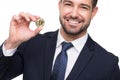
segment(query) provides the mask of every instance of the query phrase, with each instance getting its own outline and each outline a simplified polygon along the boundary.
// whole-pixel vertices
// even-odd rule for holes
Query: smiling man
[[[93,2],[96,0],[91,1],[93,0],[74,0],[76,1],[68,0],[61,0],[63,1],[59,2],[60,18],[60,21],[62,26],[61,33],[63,33],[63,35],[66,34],[64,37],[68,34],[71,34],[69,35],[74,37],[74,39],[73,40],[81,37],[86,34],[88,26],[89,26],[91,20],[95,15],[98,9],[98,8],[94,6],[95,4],[93,6]],[[70,38],[72,37],[68,37],[68,39]]]
[[[41,17],[27,13],[22,12],[12,17],[10,24],[9,36],[1,46],[0,49],[0,80],[10,80],[17,76],[21,74],[23,74],[23,80],[120,80],[120,70],[118,64],[118,57],[109,52],[103,48],[97,43],[93,40],[92,39],[87,31],[91,21],[96,14],[98,10],[97,4],[97,0],[60,0],[58,4],[59,10],[59,17],[61,25],[60,29],[54,32],[48,32],[44,34],[39,34],[39,33],[42,29],[42,27],[38,27],[34,30],[30,30],[29,26],[32,21],[36,22]]]

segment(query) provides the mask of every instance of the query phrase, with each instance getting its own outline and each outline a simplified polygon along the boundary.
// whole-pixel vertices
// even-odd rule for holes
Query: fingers
[[[39,20],[39,16],[36,16],[29,13],[20,12],[18,15],[14,15],[12,18],[12,21],[19,23],[24,22],[29,22],[34,21],[35,22],[38,18]]]
[[[39,27],[34,30],[35,34],[38,34],[42,29],[42,27]]]
[[[20,12],[22,13],[19,13],[19,15],[20,17],[25,19],[27,21],[35,21],[40,17],[38,16],[33,15],[29,13]]]

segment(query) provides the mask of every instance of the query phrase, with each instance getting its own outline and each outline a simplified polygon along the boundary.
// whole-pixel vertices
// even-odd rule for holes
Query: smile
[[[72,24],[78,24],[82,22],[81,20],[75,19],[67,19],[67,23],[68,22]]]
[[[71,25],[75,26],[79,25],[82,21],[83,20],[77,19],[66,19],[67,22]]]

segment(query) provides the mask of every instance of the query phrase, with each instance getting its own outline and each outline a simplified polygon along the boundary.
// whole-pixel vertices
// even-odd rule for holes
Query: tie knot
[[[62,50],[65,51],[73,46],[72,43],[68,42],[63,42],[62,45]]]

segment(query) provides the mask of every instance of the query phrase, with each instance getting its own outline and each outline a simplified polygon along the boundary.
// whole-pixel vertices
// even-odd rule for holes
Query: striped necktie
[[[53,69],[52,80],[64,80],[66,70],[67,62],[67,55],[66,51],[73,46],[72,43],[63,42],[62,45],[62,49],[58,56],[57,56]]]

